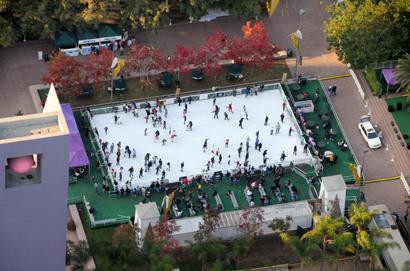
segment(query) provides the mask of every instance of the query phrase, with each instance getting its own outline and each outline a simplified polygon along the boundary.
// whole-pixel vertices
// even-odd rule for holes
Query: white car
[[[382,143],[378,135],[371,122],[370,121],[370,116],[366,115],[367,116],[362,116],[360,119],[360,124],[359,122],[358,127],[363,137],[367,143],[369,147],[369,148],[374,149],[380,148],[382,145]]]

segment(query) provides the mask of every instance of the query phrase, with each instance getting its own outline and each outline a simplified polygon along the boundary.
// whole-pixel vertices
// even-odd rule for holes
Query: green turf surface
[[[325,94],[317,80],[312,81],[308,81],[306,85],[303,86],[301,90],[296,92],[292,90],[291,85],[289,88],[295,100],[297,95],[307,92],[314,101],[316,89],[320,90],[320,100],[314,104],[315,107],[314,112],[304,114],[305,121],[313,121],[315,125],[315,128],[310,128],[317,137],[319,142],[321,140],[327,143],[325,147],[318,150],[322,153],[327,150],[332,151],[338,158],[336,164],[332,165],[328,164],[324,164],[324,170],[322,176],[328,176],[340,174],[345,178],[346,183],[354,183],[351,172],[348,166],[349,163],[354,163],[352,152],[350,150],[342,151],[338,148],[337,143],[339,140],[344,139],[343,135],[335,117],[326,99]],[[326,135],[325,129],[322,126],[323,121],[320,119],[319,114],[326,114],[330,116],[331,127],[337,131],[337,135],[332,137]]]
[[[402,96],[402,97],[387,99],[385,101],[387,105],[392,105],[395,109],[395,110],[392,114],[395,120],[395,121],[399,128],[402,135],[403,136],[407,134],[409,138],[405,139],[404,139],[406,143],[410,143],[410,116],[410,112],[406,106],[407,105],[409,104],[406,97]],[[401,102],[403,106],[403,108],[401,111],[397,111],[396,108],[397,102]]]

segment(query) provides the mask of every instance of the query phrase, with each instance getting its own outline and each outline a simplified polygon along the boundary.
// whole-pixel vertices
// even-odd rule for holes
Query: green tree
[[[349,63],[356,68],[360,68],[365,66],[370,63],[383,61],[392,59],[396,59],[401,56],[410,49],[410,8],[407,0],[399,0],[395,1],[385,0],[376,1],[370,0],[359,1],[355,0],[346,0],[339,4],[333,4],[328,7],[328,11],[332,16],[329,20],[325,22],[325,29],[326,37],[330,47],[335,49],[338,56],[344,63]]]
[[[136,29],[139,27],[146,29],[147,28],[152,28],[154,29],[159,26],[162,19],[166,18],[165,14],[166,15],[169,11],[170,7],[167,0],[131,0],[123,2],[121,12],[121,25],[126,28]]]
[[[363,241],[362,236],[367,234],[368,226],[374,216],[374,212],[369,212],[363,202],[358,204],[354,203],[350,206],[349,213],[349,219],[351,224],[356,228],[355,237],[356,241],[355,258],[355,270],[357,270],[359,257],[360,248],[364,246],[360,243]]]
[[[291,236],[287,233],[283,232],[280,236],[283,242],[292,249],[293,252],[300,258],[301,262],[300,270],[303,271],[304,265],[311,262],[315,259],[315,255],[318,255],[321,251],[319,245],[320,241],[317,237],[313,236],[304,240],[300,239],[296,236]]]
[[[70,252],[70,256],[73,263],[73,270],[84,270],[84,268],[86,264],[91,257],[88,245],[86,241],[82,240],[77,244],[72,243],[74,242],[69,242]]]
[[[236,268],[236,269],[240,269],[239,265],[241,257],[246,256],[248,253],[251,247],[252,247],[253,239],[251,236],[245,236],[243,237],[234,239],[231,244],[232,244],[232,256],[234,260]]]
[[[226,247],[220,240],[216,239],[208,239],[210,240],[200,241],[195,243],[191,243],[188,249],[200,266],[200,270],[204,271],[211,270],[214,262],[223,257],[226,251]]]
[[[354,249],[353,244],[354,246],[353,233],[349,232],[344,232],[338,235],[337,235],[332,244],[334,246],[336,253],[335,259],[336,263],[336,271],[338,271],[340,254],[344,253],[348,251],[353,251]]]
[[[219,5],[224,9],[228,9],[231,15],[233,15],[240,18],[247,19],[256,19],[261,16],[262,10],[266,3],[266,1],[262,0],[225,0]]]
[[[401,84],[398,90],[403,90],[407,92],[410,92],[410,54],[407,54],[398,60],[398,64],[395,73],[397,77],[397,81]],[[409,206],[410,208],[410,203]]]
[[[342,219],[332,219],[329,215],[324,216],[326,217],[321,218],[316,225],[314,225],[313,229],[309,231],[302,236],[302,240],[312,238],[320,240],[322,248],[322,255],[321,266],[320,270],[323,270],[324,266],[324,260],[326,259],[325,255],[328,242],[329,243],[336,239],[337,236],[343,232],[344,223]]]

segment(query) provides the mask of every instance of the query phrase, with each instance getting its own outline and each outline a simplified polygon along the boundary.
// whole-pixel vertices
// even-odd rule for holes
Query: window
[[[41,162],[42,154],[33,154],[24,156],[7,158],[5,162],[5,181],[5,187],[8,188],[41,183]]]

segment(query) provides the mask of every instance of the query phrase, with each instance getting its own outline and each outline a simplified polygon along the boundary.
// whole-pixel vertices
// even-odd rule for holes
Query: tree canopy
[[[188,1],[180,0],[131,0],[127,1],[115,0],[63,0],[59,1],[47,0],[0,0],[0,46],[8,46],[23,38],[32,39],[54,38],[55,33],[61,30],[76,30],[81,31],[87,28],[95,28],[102,23],[119,24],[122,28],[131,29],[141,28],[146,29],[154,29],[161,25],[169,23],[173,18],[198,19],[207,13],[209,9],[214,9],[218,8],[229,11],[232,15],[247,19],[255,19],[261,15],[264,0],[192,0]]]
[[[407,0],[381,0],[377,1],[369,0],[360,1],[354,0],[346,0],[339,4],[329,5],[328,10],[332,17],[325,24],[325,29],[326,37],[330,47],[335,49],[338,56],[343,63],[349,63],[356,68],[361,68],[371,63],[394,59],[397,59],[410,50],[410,2]]]

